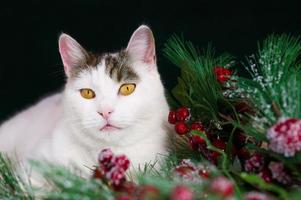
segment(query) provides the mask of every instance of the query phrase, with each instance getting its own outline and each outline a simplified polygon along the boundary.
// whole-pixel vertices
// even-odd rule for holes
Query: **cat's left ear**
[[[59,50],[63,63],[65,72],[68,77],[70,76],[71,72],[73,69],[78,67],[83,63],[86,61],[87,52],[86,51],[77,41],[70,36],[64,33],[60,35],[59,40]]]
[[[134,61],[138,61],[143,62],[150,65],[154,65],[156,62],[155,42],[152,31],[151,30],[148,26],[142,25],[133,33],[129,42],[126,50]]]

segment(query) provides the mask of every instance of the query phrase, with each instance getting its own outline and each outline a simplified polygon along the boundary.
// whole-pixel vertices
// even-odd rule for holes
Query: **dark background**
[[[264,39],[269,33],[290,33],[294,35],[300,35],[301,13],[298,5],[288,1],[280,2],[261,2],[243,0],[239,3],[224,1],[200,0],[193,3],[186,1],[171,1],[167,5],[166,1],[161,0],[160,4],[150,0],[137,2],[129,1],[91,0],[75,0],[71,1],[28,1],[20,3],[12,1],[8,4],[1,3],[0,10],[0,60],[0,83],[1,87],[0,94],[0,121],[6,118],[21,109],[35,102],[40,98],[62,88],[65,78],[58,51],[57,40],[60,33],[65,32],[71,35],[81,43],[85,48],[98,52],[118,50],[126,45],[132,32],[142,23],[150,25],[156,38],[159,68],[166,87],[170,90],[175,84],[178,71],[162,54],[162,49],[167,39],[174,33],[179,35],[183,34],[186,39],[201,47],[210,42],[215,46],[218,52],[228,52],[240,58],[255,51],[257,46],[257,41]]]

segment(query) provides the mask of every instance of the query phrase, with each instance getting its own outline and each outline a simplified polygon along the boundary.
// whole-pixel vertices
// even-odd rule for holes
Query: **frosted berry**
[[[108,180],[113,184],[111,185],[118,186],[124,181],[125,181],[125,171],[120,167],[114,167],[107,175]]]
[[[291,177],[285,169],[283,163],[277,162],[270,162],[268,166],[269,170],[270,169],[272,176],[273,179],[278,181],[280,183],[284,185],[290,185],[292,183],[292,179]]]
[[[218,177],[214,179],[211,184],[211,190],[216,193],[223,197],[227,197],[232,196],[232,195],[234,192],[234,187],[232,182],[228,179],[224,177]]]
[[[188,119],[190,115],[190,112],[188,108],[184,107],[177,109],[176,112],[176,117],[177,121],[182,121],[182,122]]]
[[[227,81],[231,78],[232,73],[231,70],[224,68],[220,66],[216,66],[214,69],[214,72],[217,80],[221,83],[223,83]]]
[[[175,131],[176,129],[177,134],[182,135],[184,135],[188,133],[189,132],[189,128],[185,122],[177,122],[175,126]]]
[[[247,200],[271,200],[275,198],[272,198],[266,194],[255,191],[251,191],[253,192],[249,192],[246,194],[244,199]]]
[[[178,175],[183,176],[184,176],[193,172],[197,169],[196,168],[195,166],[190,160],[184,159],[184,161],[183,159],[177,167],[176,165],[175,171]]]
[[[191,189],[185,186],[177,186],[172,190],[170,200],[193,200],[194,198],[194,197],[193,193]]]
[[[118,155],[120,156],[116,156],[112,161],[115,166],[119,166],[120,167],[125,171],[129,168],[130,164],[130,161],[128,159],[125,155]]]
[[[176,113],[175,111],[170,111],[168,117],[168,122],[171,124],[175,124],[177,122]]]
[[[301,150],[301,121],[300,119],[292,118],[286,118],[288,119],[283,119],[273,126],[268,130],[267,136],[269,140],[269,148],[275,152],[282,154],[287,157],[293,156],[298,152]]]
[[[112,153],[111,149],[103,149],[100,153],[98,157],[98,160],[100,164],[108,164],[110,161],[111,163],[111,161],[113,157],[113,151]]]
[[[245,161],[245,171],[250,172],[258,172],[262,170],[264,166],[264,157],[259,154],[254,154],[252,157]]]

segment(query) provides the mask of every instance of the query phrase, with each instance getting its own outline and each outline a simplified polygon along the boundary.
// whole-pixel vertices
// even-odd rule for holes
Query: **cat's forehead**
[[[72,71],[72,77],[79,77],[80,73],[81,73],[87,70],[92,70],[96,68],[98,68],[105,67],[104,71],[110,78],[116,82],[121,82],[134,81],[139,80],[139,76],[138,75],[133,68],[133,64],[129,56],[125,50],[115,53],[106,53],[100,54],[88,53],[86,54],[84,62],[80,63],[82,64]]]

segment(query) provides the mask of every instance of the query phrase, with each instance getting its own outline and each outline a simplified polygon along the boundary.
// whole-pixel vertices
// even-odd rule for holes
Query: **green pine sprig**
[[[9,159],[1,153],[0,154],[0,199],[13,200],[33,200],[34,196],[33,191],[30,185],[26,184],[21,177],[16,171],[12,160]]]
[[[193,46],[192,42],[186,42],[182,39],[176,36],[172,36],[167,42],[165,46],[164,52],[167,58],[181,69],[181,75],[178,79],[178,85],[172,90],[172,94],[182,106],[186,106],[192,109],[193,116],[204,121],[217,120],[221,117],[219,117],[220,105],[222,104],[226,105],[225,101],[227,101],[221,93],[222,87],[216,80],[214,72],[214,67],[217,66],[229,67],[233,61],[233,57],[228,54],[217,56],[211,45],[208,45],[207,49],[201,51]]]

